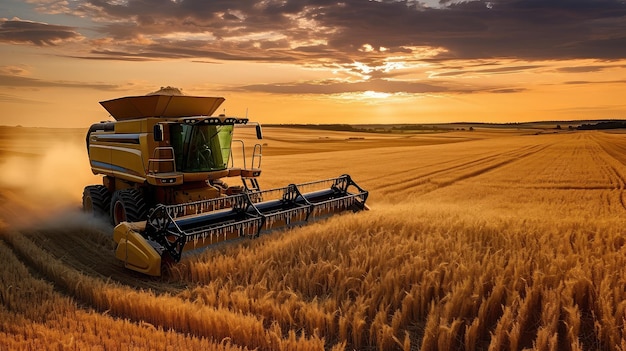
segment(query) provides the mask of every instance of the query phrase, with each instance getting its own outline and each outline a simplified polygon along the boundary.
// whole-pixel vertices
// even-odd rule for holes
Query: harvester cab
[[[263,230],[305,222],[310,219],[346,210],[364,210],[368,193],[357,185],[348,175],[301,184],[293,184],[280,188],[261,190],[258,179],[261,174],[262,147],[259,143],[248,149],[243,140],[233,140],[234,129],[242,127],[256,127],[256,138],[262,139],[261,126],[244,118],[212,115],[225,99],[220,97],[202,97],[182,95],[179,91],[168,88],[148,95],[126,97],[100,102],[116,121],[95,123],[87,133],[87,147],[92,173],[103,175],[103,184],[86,186],[83,195],[83,209],[95,215],[108,218],[115,225],[114,239],[117,244],[115,256],[128,268],[150,275],[159,276],[164,263],[179,261],[183,252],[240,237],[256,237]],[[227,185],[225,178],[240,179],[240,185]]]

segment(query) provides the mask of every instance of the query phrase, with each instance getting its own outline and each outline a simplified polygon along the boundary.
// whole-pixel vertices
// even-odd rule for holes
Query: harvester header
[[[223,241],[243,237],[257,237],[262,231],[303,223],[313,219],[348,210],[357,211],[365,209],[368,192],[357,185],[348,175],[261,191],[258,180],[261,174],[261,145],[257,144],[248,149],[243,140],[233,139],[234,126],[255,126],[257,139],[263,138],[260,125],[247,119],[223,115],[211,116],[225,99],[221,97],[182,96],[179,90],[169,87],[145,96],[131,96],[100,102],[117,122],[102,122],[92,125],[87,134],[87,146],[92,172],[103,176],[103,184],[86,186],[83,195],[83,209],[97,216],[106,217],[115,225],[114,239],[117,244],[115,255],[127,268],[150,275],[160,276],[163,264],[179,261],[183,253]],[[228,185],[225,180],[239,180],[241,185]]]
[[[364,209],[368,193],[353,182],[348,174],[340,177],[302,184],[291,184],[286,187],[259,191],[245,192],[240,194],[178,205],[158,205],[149,215],[147,221],[139,224],[123,222],[115,228],[114,236],[118,244],[117,257],[124,257],[127,267],[150,275],[160,275],[164,256],[166,260],[179,261],[183,252],[193,250],[236,238],[247,237],[257,237],[262,231],[306,222],[311,218],[315,218],[346,210],[358,211]],[[143,239],[151,242],[152,251],[140,249]]]

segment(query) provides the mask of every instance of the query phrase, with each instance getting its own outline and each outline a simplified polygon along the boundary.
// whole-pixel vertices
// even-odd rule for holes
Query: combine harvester
[[[258,181],[261,171],[261,144],[254,145],[248,163],[244,141],[232,139],[235,127],[254,126],[258,140],[262,138],[261,126],[244,118],[212,115],[225,99],[221,97],[201,97],[184,95],[177,89],[168,87],[147,95],[126,97],[99,102],[117,122],[98,122],[90,127],[86,139],[89,158],[93,174],[103,175],[103,184],[86,186],[83,195],[83,210],[98,216],[109,217],[115,226],[116,257],[124,262],[127,268],[156,277],[161,274],[162,264],[178,262],[183,252],[192,250],[235,238],[258,236],[261,231],[305,222],[312,219],[347,210],[357,211],[365,209],[368,192],[359,187],[348,175],[301,184],[291,184],[283,188],[261,190]],[[241,185],[228,186],[221,178],[236,177],[241,179]],[[233,157],[233,144],[237,146],[237,157]],[[235,168],[235,160],[241,164]]]

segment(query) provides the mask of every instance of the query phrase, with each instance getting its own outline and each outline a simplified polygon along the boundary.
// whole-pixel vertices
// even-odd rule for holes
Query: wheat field
[[[82,131],[68,131],[63,143],[52,148],[29,141],[27,130],[0,129],[0,201],[0,264],[0,350],[176,350],[180,349],[223,350],[626,350],[624,323],[626,316],[626,204],[626,135],[614,133],[515,129],[460,131],[425,134],[375,134],[265,128],[262,187],[269,188],[349,173],[357,183],[370,192],[370,211],[338,215],[305,226],[276,231],[253,240],[240,240],[187,256],[164,277],[150,278],[126,270],[114,258],[110,227],[79,214],[81,188],[98,180],[90,174],[84,148]],[[74,176],[44,187],[37,184],[54,180],[71,167]],[[57,152],[73,160],[56,162]]]

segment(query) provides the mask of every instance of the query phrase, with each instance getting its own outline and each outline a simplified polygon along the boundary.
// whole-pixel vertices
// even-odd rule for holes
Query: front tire
[[[111,195],[106,187],[102,185],[91,185],[85,187],[84,190],[82,199],[83,209],[84,212],[91,215],[95,217],[105,218],[108,217],[111,200]]]
[[[112,222],[115,225],[125,221],[130,222],[135,222],[145,220],[147,217],[147,207],[142,193],[136,189],[130,188],[116,191],[114,193],[111,200],[110,210],[110,214]]]

